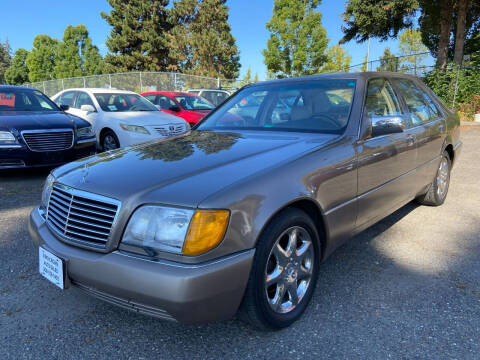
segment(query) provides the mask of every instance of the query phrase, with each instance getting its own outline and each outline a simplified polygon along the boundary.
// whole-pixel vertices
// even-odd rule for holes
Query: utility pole
[[[367,55],[366,62],[367,60],[367,64],[366,68],[368,72],[369,69],[369,65],[370,51],[370,39],[371,39],[369,35],[368,40]]]

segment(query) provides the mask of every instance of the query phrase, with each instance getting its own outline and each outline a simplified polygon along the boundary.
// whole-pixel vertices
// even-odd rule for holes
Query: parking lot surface
[[[388,358],[475,359],[480,357],[480,166],[479,156],[480,127],[464,127],[462,135],[464,150],[453,171],[449,195],[444,205],[437,208],[409,204],[345,244],[323,264],[313,300],[302,319],[288,329],[269,333],[259,332],[236,320],[197,326],[190,326],[154,319],[121,309],[90,297],[75,289],[61,291],[37,274],[38,252],[29,238],[27,224],[29,212],[39,203],[41,188],[49,170],[0,173],[0,359],[73,359],[104,358],[127,359],[179,358],[202,359],[217,358],[238,359],[261,358],[269,359],[352,358],[384,359]]]

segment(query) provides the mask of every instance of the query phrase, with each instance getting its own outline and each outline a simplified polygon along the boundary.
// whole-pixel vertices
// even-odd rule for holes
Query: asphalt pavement
[[[437,208],[409,204],[351,240],[338,250],[323,264],[314,297],[302,319],[289,328],[276,332],[259,332],[237,320],[194,326],[162,321],[124,310],[90,297],[75,289],[61,291],[38,274],[38,253],[28,236],[27,219],[30,211],[39,203],[41,188],[48,171],[19,171],[0,173],[0,359],[182,359],[295,359],[344,358],[381,359],[418,358],[441,359],[480,359],[480,162],[479,157],[480,127],[463,127],[464,150],[453,170],[449,195],[444,205]]]

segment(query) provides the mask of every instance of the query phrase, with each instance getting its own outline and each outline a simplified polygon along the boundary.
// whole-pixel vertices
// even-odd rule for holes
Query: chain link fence
[[[49,96],[53,96],[60,91],[72,88],[109,88],[133,91],[139,93],[150,91],[184,91],[196,88],[219,89],[235,89],[240,87],[240,80],[214,78],[176,73],[162,72],[130,72],[126,73],[105,74],[71,78],[50,80],[25,84],[25,86],[39,89]]]

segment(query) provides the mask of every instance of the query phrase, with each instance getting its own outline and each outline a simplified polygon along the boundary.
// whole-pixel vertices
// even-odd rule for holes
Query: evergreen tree
[[[360,69],[361,72],[365,72],[369,70],[369,63],[368,63],[369,61],[368,54],[366,54],[363,62]]]
[[[55,78],[54,73],[55,61],[57,54],[59,41],[47,35],[38,35],[34,38],[32,51],[27,55],[26,63],[29,71],[28,75],[30,82],[35,82],[53,79]]]
[[[249,67],[241,82],[242,87],[244,85],[246,85],[252,83],[252,77],[251,68]]]
[[[351,56],[348,55],[346,50],[340,45],[334,45],[328,49],[326,54],[328,58],[327,63],[322,67],[321,72],[346,72],[350,66],[351,62]]]
[[[370,35],[384,40],[391,38],[396,38],[402,29],[413,27],[415,17],[419,9],[419,22],[422,33],[423,42],[437,59],[437,66],[445,70],[449,58],[454,58],[457,64],[461,64],[465,47],[468,47],[468,41],[478,33],[480,20],[480,2],[476,0],[348,0],[344,16],[345,25],[342,29],[344,33],[343,42],[354,40],[361,42],[366,41]],[[455,39],[453,43],[451,39]]]
[[[398,61],[398,59],[391,52],[390,48],[388,46],[384,51],[384,55],[380,57],[380,64],[377,68],[376,70],[379,71],[387,71],[394,72],[398,71],[399,66]]]
[[[178,0],[173,3],[171,14],[171,23],[175,25],[169,35],[170,57],[172,61],[171,70],[198,75],[225,78],[237,78],[240,69],[239,52],[228,21],[229,15],[226,0]]]
[[[12,60],[11,66],[6,70],[5,75],[5,79],[8,84],[20,85],[28,82],[28,68],[26,63],[27,57],[29,53],[26,49],[21,48],[16,51]]]
[[[255,76],[253,81],[254,83],[259,82],[259,77],[258,73],[255,73]]]
[[[168,11],[167,6],[170,0],[107,0],[112,8],[109,14],[101,12],[102,16],[112,28],[110,35],[107,39],[106,44],[109,50],[105,60],[110,66],[110,70],[121,71],[161,71],[166,70],[169,64],[167,34],[171,27],[168,17]]]
[[[55,61],[55,78],[66,78],[86,75],[101,74],[103,69],[103,60],[96,46],[92,45],[92,41],[85,25],[79,25],[75,26],[69,25],[64,32],[63,40],[58,47],[58,52]]]
[[[322,25],[322,16],[318,8],[322,0],[274,0],[274,6],[272,18],[267,24],[267,28],[270,32],[270,37],[267,43],[267,48],[263,51],[264,61],[270,74],[276,77],[286,77],[318,73],[327,59],[325,52],[327,48],[328,42],[326,31]]]
[[[55,61],[55,65],[54,69],[55,73],[55,77],[60,79],[65,78],[83,76],[82,65],[82,55],[84,54],[86,45],[85,42],[88,35],[88,31],[84,25],[74,26],[70,25],[64,30],[63,42],[59,43]]]
[[[6,71],[9,67],[11,63],[11,49],[8,40],[6,40],[4,44],[0,42],[0,84],[5,83],[5,79],[4,75]]]

